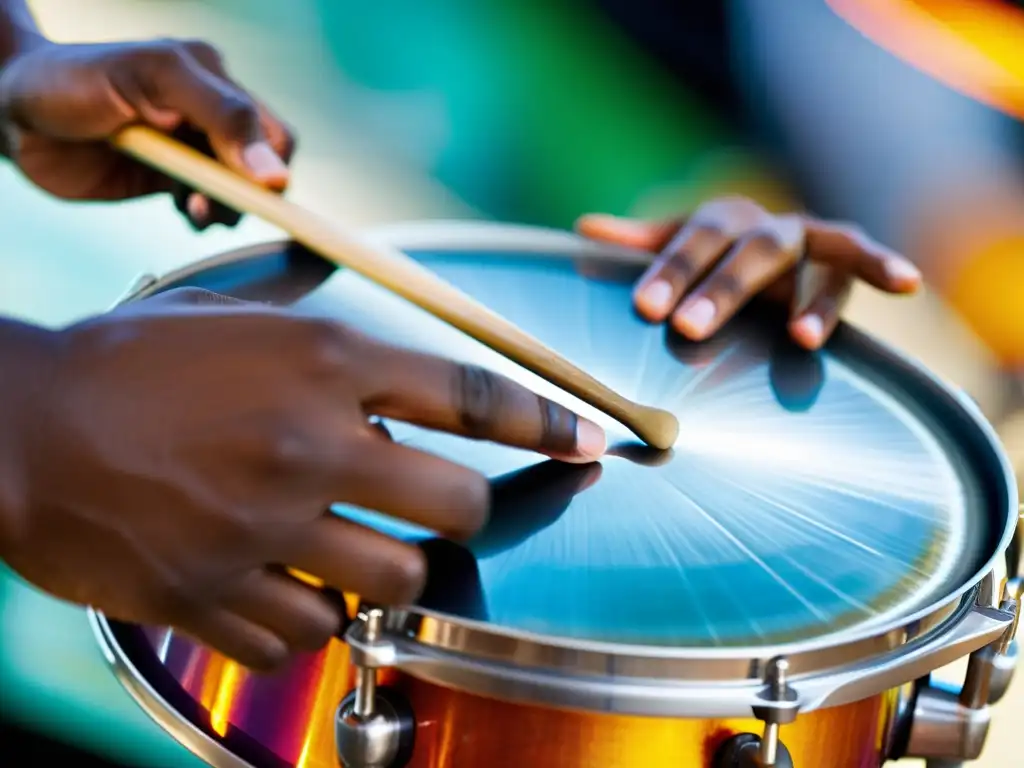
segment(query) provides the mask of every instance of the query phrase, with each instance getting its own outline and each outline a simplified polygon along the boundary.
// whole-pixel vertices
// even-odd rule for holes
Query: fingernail
[[[210,216],[210,207],[208,199],[198,193],[193,193],[187,198],[186,208],[189,216],[196,224],[204,224]]]
[[[885,262],[885,270],[889,278],[896,282],[913,282],[921,279],[921,273],[911,262],[901,259],[891,259]]]
[[[279,181],[287,178],[288,170],[283,161],[267,142],[257,142],[246,147],[243,153],[243,159],[246,165],[259,180],[266,181]]]
[[[604,455],[607,447],[607,439],[604,431],[598,424],[579,418],[577,426],[577,434],[576,447],[577,453],[580,457],[595,460]]]
[[[659,317],[657,319],[663,319],[671,309],[672,293],[672,287],[668,282],[658,279],[645,286],[639,291],[636,301],[639,309],[646,314]]]
[[[818,347],[823,342],[824,330],[824,324],[822,318],[817,315],[809,314],[800,318],[794,325],[794,330],[802,337],[801,341],[811,346]]]
[[[689,335],[702,336],[706,333],[716,314],[715,304],[708,298],[702,296],[687,302],[678,310],[673,319],[677,329]]]

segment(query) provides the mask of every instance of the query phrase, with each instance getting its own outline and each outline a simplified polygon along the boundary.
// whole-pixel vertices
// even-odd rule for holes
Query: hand
[[[59,197],[74,200],[121,200],[171,191],[178,207],[200,230],[215,222],[233,224],[241,217],[113,149],[106,141],[127,125],[141,123],[172,133],[203,150],[209,150],[228,166],[271,189],[283,190],[289,181],[287,165],[295,146],[290,132],[278,118],[230,79],[216,50],[204,42],[163,41],[153,42],[77,45],[44,44],[13,58],[0,74],[0,126],[8,128],[11,158],[34,184]]]
[[[605,438],[601,428],[493,373],[377,342],[349,328],[189,289],[130,306],[54,334],[42,361],[17,367],[21,392],[5,392],[5,401],[23,404],[3,421],[18,448],[8,465],[23,468],[21,480],[0,489],[0,501],[20,489],[3,559],[27,580],[60,598],[99,608],[116,619],[176,627],[251,667],[272,669],[296,650],[319,648],[339,629],[339,612],[325,595],[283,574],[282,565],[321,578],[327,586],[392,606],[412,603],[425,583],[422,551],[326,512],[332,503],[346,503],[400,517],[459,540],[474,534],[489,516],[490,485],[481,473],[391,441],[368,421],[374,415],[536,451],[572,462],[590,462],[603,454]]]
[[[789,329],[794,339],[807,349],[816,349],[826,342],[839,321],[841,309],[855,278],[862,280],[883,291],[896,294],[914,293],[921,284],[921,275],[910,261],[870,239],[856,228],[795,214],[773,215],[746,198],[724,198],[706,203],[685,221],[653,223],[595,215],[583,217],[578,223],[578,230],[587,237],[660,254],[637,284],[633,300],[640,315],[652,322],[670,321],[675,330],[696,342],[712,336],[752,298],[760,293],[791,305]],[[797,296],[797,270],[803,259],[826,268],[824,279],[812,297]]]

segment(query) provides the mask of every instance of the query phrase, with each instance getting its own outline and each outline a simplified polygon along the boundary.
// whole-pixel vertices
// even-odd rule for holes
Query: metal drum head
[[[478,469],[493,478],[494,510],[487,528],[464,547],[441,541],[428,532],[360,509],[339,506],[336,513],[422,544],[431,562],[431,577],[420,611],[488,625],[494,631],[653,647],[727,648],[820,640],[839,631],[855,634],[898,621],[961,590],[997,552],[1008,526],[1004,471],[972,415],[927,375],[845,327],[822,353],[805,353],[790,343],[771,309],[753,309],[711,342],[697,345],[639,319],[631,312],[630,275],[595,275],[608,258],[594,254],[583,274],[556,237],[549,249],[513,245],[408,249],[424,264],[629,398],[670,409],[680,417],[681,435],[673,451],[661,453],[644,448],[622,427],[423,312],[350,272],[332,272],[303,252],[266,250],[246,263],[183,278],[180,282],[265,300],[308,292],[293,302],[298,313],[335,317],[385,339],[498,370],[593,417],[609,428],[614,448],[598,465],[567,466],[524,452],[389,423],[395,439]]]

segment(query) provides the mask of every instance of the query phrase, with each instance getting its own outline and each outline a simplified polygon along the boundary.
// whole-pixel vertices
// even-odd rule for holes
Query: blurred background
[[[750,195],[771,209],[803,208],[863,225],[871,234],[915,259],[927,273],[929,290],[914,299],[894,300],[859,290],[852,299],[848,319],[912,354],[974,396],[1017,454],[1018,372],[1024,359],[1024,315],[1015,302],[1024,281],[1024,137],[1017,119],[1015,56],[1010,34],[1024,25],[1013,3],[994,0],[959,3],[892,0],[888,3],[811,0],[739,0],[685,4],[666,0],[218,0],[37,0],[32,3],[47,34],[68,41],[180,36],[206,38],[222,49],[234,75],[271,104],[301,134],[292,195],[299,202],[352,226],[368,227],[415,219],[493,219],[567,228],[585,210],[649,216],[675,214],[723,192]],[[219,251],[280,236],[263,223],[248,220],[236,230],[194,235],[163,200],[116,206],[67,205],[48,199],[0,165],[0,223],[6,240],[0,254],[0,309],[39,323],[61,325],[109,307],[141,272],[160,273]],[[130,766],[186,766],[199,764],[140,713],[107,670],[82,611],[42,597],[9,575],[0,579],[0,711],[9,725],[45,735],[40,750],[54,738]],[[1014,725],[1024,714],[1024,691],[1019,687],[997,709],[983,768],[1024,765]],[[977,57],[941,35],[966,30],[999,49],[985,72]],[[968,6],[990,22],[962,16]],[[987,74],[996,85],[973,88]]]

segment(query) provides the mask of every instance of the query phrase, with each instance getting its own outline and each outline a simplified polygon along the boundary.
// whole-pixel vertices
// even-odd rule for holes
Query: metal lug
[[[408,705],[397,692],[378,689],[374,654],[365,652],[353,657],[356,674],[355,689],[339,704],[335,726],[336,747],[340,764],[345,768],[401,768],[410,760],[415,729],[415,720]],[[378,644],[383,643],[384,612],[377,608],[372,608],[359,615],[359,619],[346,634],[346,639],[358,637],[364,650],[371,650]]]
[[[785,658],[777,657],[768,662],[765,677],[765,687],[760,696],[764,703],[753,706],[753,715],[765,723],[763,735],[759,739],[757,759],[758,768],[784,768],[787,764],[787,760],[780,760],[780,754],[784,753],[788,760],[788,753],[780,741],[779,734],[781,725],[791,723],[796,719],[800,706],[799,698],[788,682],[789,663]]]
[[[376,692],[372,705],[372,714],[363,717],[355,713],[359,698],[355,690],[344,699],[338,709],[335,725],[335,736],[338,759],[342,768],[404,768],[411,758],[415,732],[415,722],[411,708],[395,691],[382,688]]]
[[[926,684],[918,692],[905,757],[952,761],[973,760],[980,756],[986,739],[991,718],[990,709],[986,706],[976,710],[964,707],[955,693]]]
[[[926,758],[930,768],[938,768],[944,764],[956,766],[961,761],[971,761],[980,757],[986,740],[991,719],[990,705],[1002,699],[1012,679],[1018,655],[1015,639],[1022,591],[1021,578],[1008,579],[1004,587],[999,611],[1010,620],[999,637],[970,655],[964,682],[959,693],[933,686],[930,682],[921,684],[916,695],[907,743],[905,757]]]

